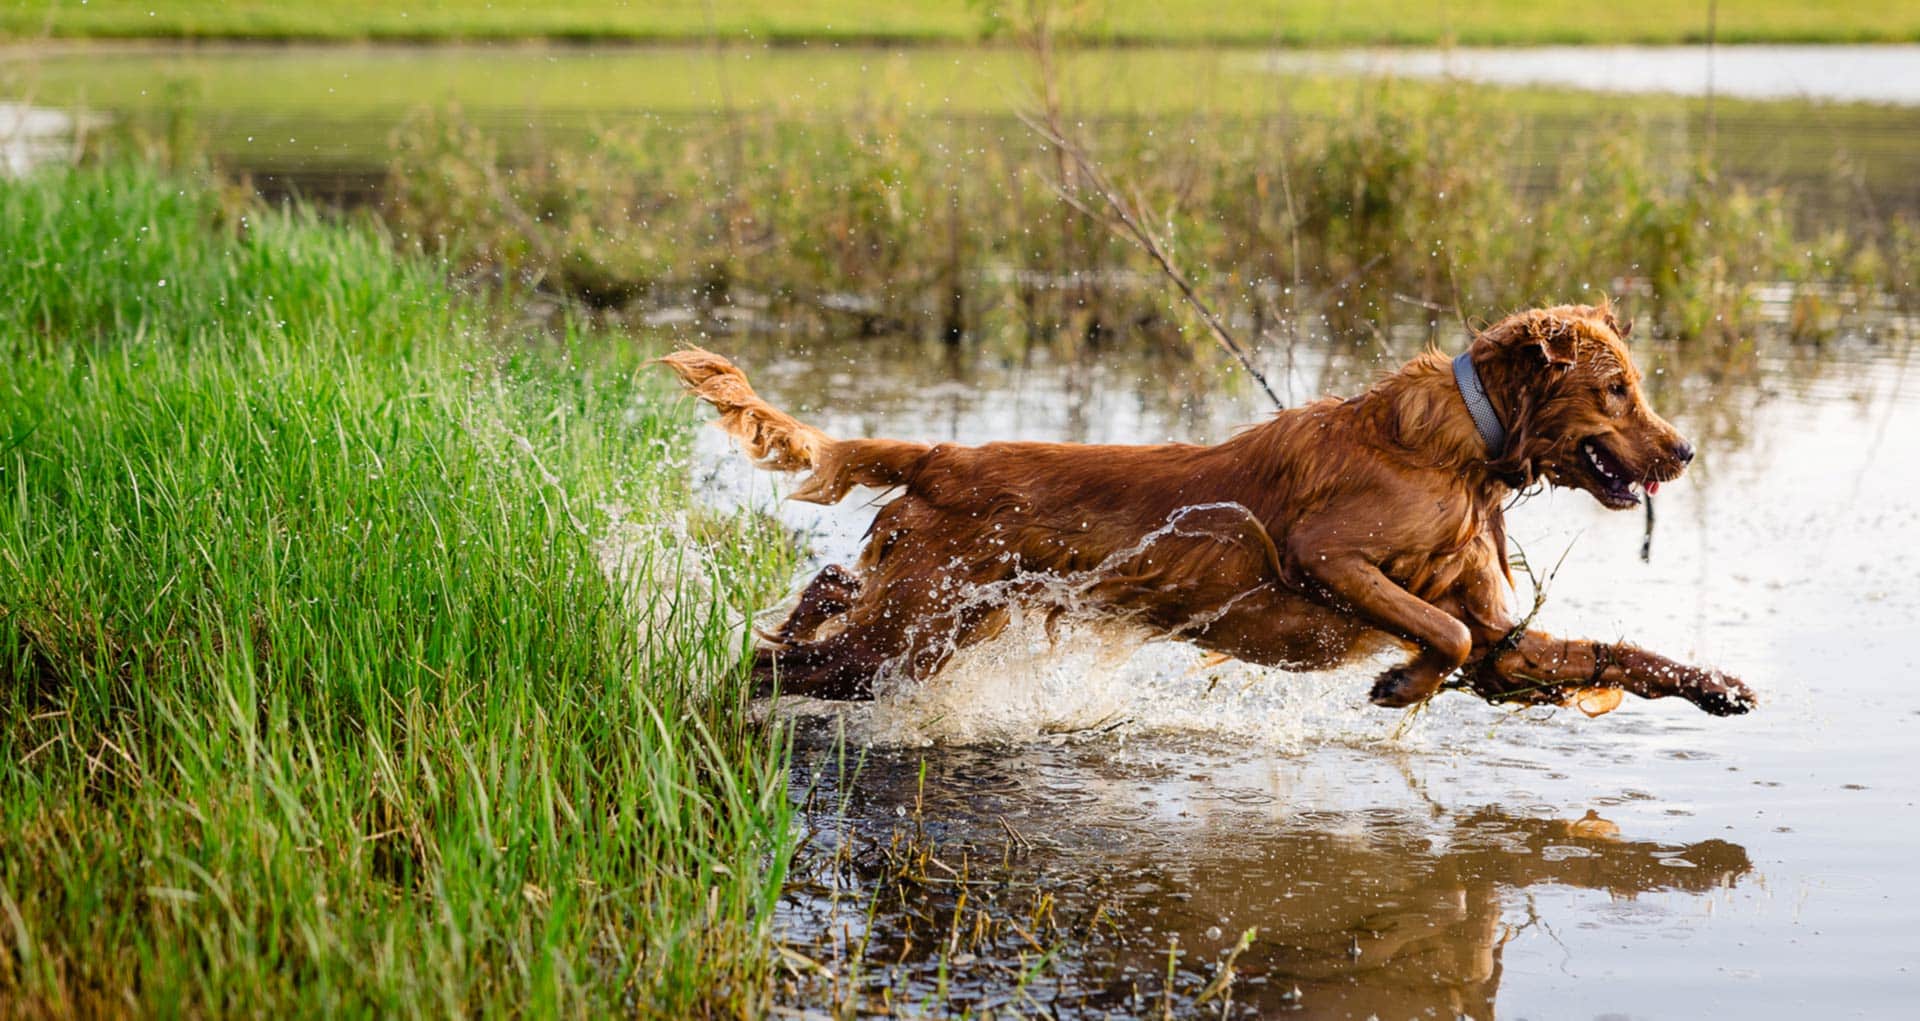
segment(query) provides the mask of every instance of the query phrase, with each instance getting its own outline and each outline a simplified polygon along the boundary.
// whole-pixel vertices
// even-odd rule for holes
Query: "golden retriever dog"
[[[1747,685],[1720,672],[1685,665],[1629,644],[1557,638],[1515,622],[1502,509],[1515,493],[1536,482],[1586,491],[1608,508],[1625,509],[1683,472],[1693,448],[1645,402],[1621,325],[1609,307],[1563,306],[1511,315],[1478,334],[1458,359],[1425,352],[1358,395],[1283,411],[1217,445],[1097,445],[1005,441],[977,446],[831,437],[764,402],[732,362],[691,348],[662,359],[694,394],[720,411],[719,423],[765,469],[811,472],[790,498],[831,505],[858,485],[893,491],[876,515],[857,566],[823,569],[757,654],[754,672],[764,687],[821,698],[868,699],[882,679],[920,680],[936,673],[956,650],[997,634],[1014,608],[1116,619],[1227,657],[1295,670],[1327,669],[1398,640],[1409,656],[1377,677],[1370,695],[1381,706],[1408,706],[1431,696],[1451,679],[1489,700],[1578,705],[1593,715],[1614,707],[1624,691],[1646,698],[1678,696],[1717,716],[1744,713],[1756,703]]]

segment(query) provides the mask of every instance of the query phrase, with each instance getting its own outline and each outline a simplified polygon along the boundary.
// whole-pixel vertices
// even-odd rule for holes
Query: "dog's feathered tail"
[[[812,471],[810,475],[789,498],[823,504],[837,503],[855,485],[883,488],[906,484],[910,471],[931,448],[925,443],[881,439],[838,440],[770,405],[753,391],[744,373],[725,357],[692,346],[658,360],[670,367],[693,394],[721,412],[717,425],[740,442],[759,468],[777,471]]]

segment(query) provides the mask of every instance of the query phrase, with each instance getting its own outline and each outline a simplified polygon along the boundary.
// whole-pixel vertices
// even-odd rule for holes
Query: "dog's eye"
[[[1615,380],[1608,388],[1610,394],[1615,397],[1625,399],[1628,394],[1628,388],[1624,381]]]

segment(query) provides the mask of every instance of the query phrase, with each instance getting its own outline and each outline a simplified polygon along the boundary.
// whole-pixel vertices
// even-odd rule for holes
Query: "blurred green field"
[[[151,0],[13,0],[0,9],[0,34],[16,39],[59,37],[421,41],[538,38],[596,41],[743,39],[765,42],[842,41],[937,42],[972,41],[994,34],[998,9],[1012,5],[972,0],[733,0],[729,2],[585,0],[557,3],[426,0],[404,4],[357,0],[304,4],[241,0],[156,3]],[[1599,5],[1560,0],[1461,0],[1453,2],[1306,0],[1253,0],[1236,4],[1184,1],[1109,0],[1057,5],[1074,36],[1093,42],[1262,45],[1676,43],[1702,40],[1707,30],[1708,4],[1626,0]],[[1920,5],[1906,0],[1865,0],[1841,5],[1788,0],[1719,5],[1717,35],[1724,42],[1886,42],[1920,40]]]

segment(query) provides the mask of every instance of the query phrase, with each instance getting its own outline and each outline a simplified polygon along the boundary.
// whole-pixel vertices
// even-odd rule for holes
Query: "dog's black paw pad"
[[[1690,698],[1700,709],[1713,715],[1723,717],[1747,714],[1759,705],[1758,696],[1741,681],[1717,672],[1712,675],[1712,686],[1704,687]]]

